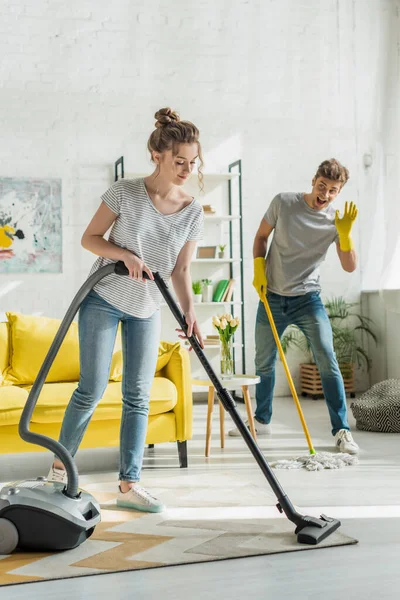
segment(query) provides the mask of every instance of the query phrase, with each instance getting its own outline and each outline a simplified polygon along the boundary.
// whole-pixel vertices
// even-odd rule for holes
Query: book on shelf
[[[235,281],[234,279],[230,279],[226,290],[221,300],[221,302],[228,302],[232,299],[234,284],[235,286]]]
[[[213,302],[221,302],[223,297],[224,296],[226,291],[229,284],[229,280],[221,279],[218,283],[214,292],[213,297]]]

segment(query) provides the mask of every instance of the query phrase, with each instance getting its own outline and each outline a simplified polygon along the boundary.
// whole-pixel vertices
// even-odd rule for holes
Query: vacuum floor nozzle
[[[297,536],[297,541],[300,543],[310,545],[317,545],[341,526],[341,522],[337,519],[330,518],[322,514],[320,519],[306,518],[310,522],[300,529],[299,526],[296,530]]]

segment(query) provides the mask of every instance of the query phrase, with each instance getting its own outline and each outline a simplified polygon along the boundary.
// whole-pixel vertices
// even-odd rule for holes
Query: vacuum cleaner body
[[[65,484],[56,482],[49,482],[44,478],[40,478],[15,482],[7,484],[0,492],[0,553],[10,553],[17,547],[23,550],[48,551],[55,551],[72,549],[79,545],[89,537],[100,520],[100,508],[96,500],[88,493],[79,489],[77,498],[71,498],[65,495]]]

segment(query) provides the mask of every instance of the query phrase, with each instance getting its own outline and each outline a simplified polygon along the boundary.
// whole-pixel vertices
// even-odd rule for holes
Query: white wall
[[[252,237],[271,198],[279,191],[308,190],[315,169],[322,160],[335,155],[350,169],[351,178],[337,203],[340,208],[346,199],[357,201],[361,214],[355,236],[358,246],[369,244],[360,234],[360,226],[368,217],[365,208],[376,193],[376,182],[362,164],[362,156],[380,141],[385,103],[385,77],[387,64],[397,59],[387,55],[389,25],[397,18],[398,2],[387,0],[310,0],[230,1],[216,0],[182,1],[83,0],[66,2],[0,0],[1,32],[0,176],[60,177],[63,185],[64,269],[62,275],[0,275],[0,309],[61,316],[92,263],[92,257],[80,248],[79,241],[84,228],[99,203],[99,196],[112,181],[112,163],[124,154],[128,171],[148,169],[146,142],[154,124],[153,115],[158,108],[169,104],[200,127],[208,171],[225,170],[231,160],[243,159],[244,222],[248,365],[253,363],[252,337],[256,299],[251,287]],[[324,293],[359,299],[361,269],[351,275],[341,272],[333,249],[323,270]],[[279,377],[277,392],[285,390]]]
[[[400,380],[400,363],[399,359],[400,335],[400,290],[390,291],[390,298],[386,297],[389,292],[368,292],[362,293],[362,300],[364,311],[374,322],[378,340],[377,345],[370,339],[368,345],[368,352],[372,360],[372,365],[370,373],[370,384],[372,385],[386,379],[396,378]]]

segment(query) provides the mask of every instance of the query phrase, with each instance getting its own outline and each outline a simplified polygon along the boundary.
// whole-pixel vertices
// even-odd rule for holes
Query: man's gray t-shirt
[[[320,291],[319,276],[319,266],[325,258],[329,246],[339,238],[335,225],[335,209],[329,205],[320,211],[314,210],[306,203],[303,193],[282,193],[275,196],[264,216],[268,224],[274,227],[274,233],[267,257],[267,287],[269,291],[285,296],[303,295],[313,291]]]

